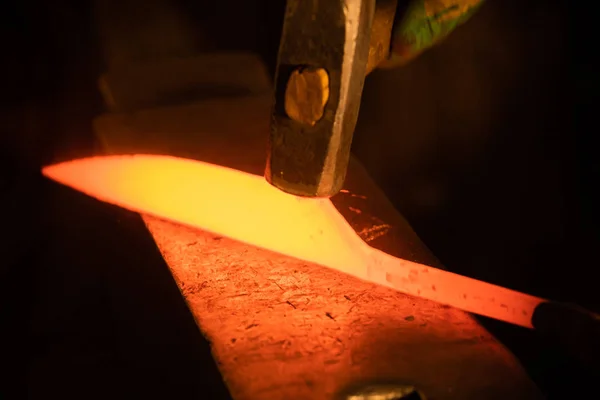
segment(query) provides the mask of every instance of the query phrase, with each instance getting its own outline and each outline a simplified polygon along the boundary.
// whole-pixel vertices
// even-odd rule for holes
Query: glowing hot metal
[[[97,199],[140,213],[152,215],[228,237],[255,246],[334,269],[367,281],[390,287],[401,292],[455,307],[463,310],[531,328],[531,318],[536,307],[546,300],[434,268],[393,257],[369,246],[360,238],[328,199],[313,199],[297,197],[281,192],[270,185],[261,177],[207,163],[165,156],[147,155],[97,157],[77,160],[46,167],[42,171],[45,176]]]

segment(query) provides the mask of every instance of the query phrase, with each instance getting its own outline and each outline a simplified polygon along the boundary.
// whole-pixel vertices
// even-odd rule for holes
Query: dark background
[[[41,165],[91,153],[95,147],[90,120],[104,110],[97,86],[98,75],[119,63],[217,50],[250,50],[260,53],[270,67],[274,66],[284,5],[283,1],[170,1],[174,16],[161,10],[161,1],[23,1],[4,2],[0,7],[2,100],[0,112],[0,202],[4,215],[0,268],[1,358],[10,372],[0,378],[0,398],[21,398],[28,388],[30,397],[50,398],[51,393],[84,398],[116,396],[112,382],[123,382],[124,391],[146,395],[199,393],[217,399],[216,370],[174,285],[163,285],[171,279],[137,215],[109,207],[99,207],[88,199],[41,180],[37,174]],[[599,171],[593,139],[598,131],[592,107],[598,88],[592,38],[594,11],[568,1],[489,1],[475,17],[443,43],[408,66],[390,71],[376,71],[367,80],[353,151],[436,256],[452,271],[546,297],[578,303],[600,311],[597,281],[598,216],[594,208]],[[533,335],[492,321],[482,320],[523,362],[543,390],[557,397],[569,388],[583,387],[591,376]],[[170,46],[168,32],[179,32],[189,38],[185,47]],[[145,14],[166,14],[163,30],[153,29]],[[140,302],[145,292],[150,298],[159,290],[163,293],[160,304]],[[127,264],[144,265],[141,284],[138,271],[118,267]],[[101,365],[105,373],[88,374],[86,365]],[[139,295],[128,293],[127,283],[136,281]],[[116,225],[107,216],[117,215],[122,222]],[[157,333],[150,339],[140,334],[149,330]],[[154,42],[152,55],[142,50]],[[136,37],[135,28],[146,33]]]

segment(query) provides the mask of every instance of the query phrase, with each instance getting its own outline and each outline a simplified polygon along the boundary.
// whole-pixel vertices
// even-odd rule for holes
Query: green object
[[[390,59],[386,64],[390,65],[403,65],[417,56],[443,39],[457,27],[470,18],[477,10],[484,0],[413,0],[396,24],[393,29]]]

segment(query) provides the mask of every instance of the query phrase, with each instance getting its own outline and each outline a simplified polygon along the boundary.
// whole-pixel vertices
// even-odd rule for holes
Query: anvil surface
[[[213,354],[234,399],[330,399],[346,386],[364,381],[390,381],[415,384],[432,399],[537,399],[540,394],[513,355],[471,317],[464,312],[373,285],[320,266],[313,265],[145,215],[144,220],[169,267],[202,332],[212,345]],[[264,168],[270,99],[266,97],[250,97],[213,100],[183,106],[159,108],[124,114],[107,114],[95,120],[95,128],[107,151],[114,154],[139,153],[166,154],[197,159],[260,174]],[[344,193],[333,199],[336,206],[365,240],[372,245],[397,256],[432,265],[440,266],[404,220],[392,207],[356,160],[352,160]]]

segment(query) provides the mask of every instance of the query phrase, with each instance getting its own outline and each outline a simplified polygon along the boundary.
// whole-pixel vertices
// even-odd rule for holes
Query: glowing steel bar
[[[470,312],[531,328],[531,319],[535,307],[546,300],[434,268],[393,257],[369,246],[358,236],[329,200],[296,197],[277,190],[260,177],[235,170],[202,162],[165,156],[147,155],[96,157],[77,160],[46,167],[42,171],[45,176],[97,199],[134,211],[152,215],[228,237],[248,244],[335,269],[367,281],[390,287],[401,292],[455,307]]]

